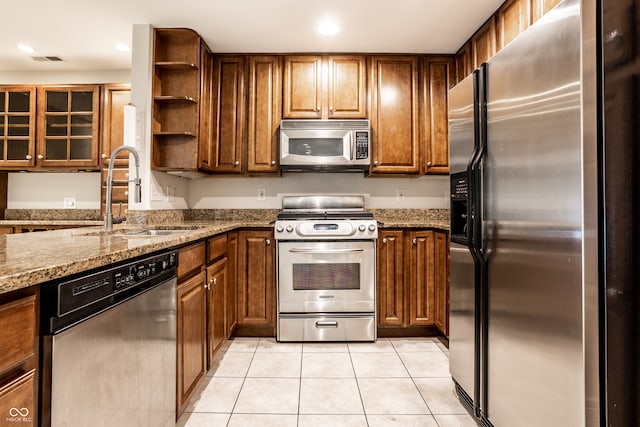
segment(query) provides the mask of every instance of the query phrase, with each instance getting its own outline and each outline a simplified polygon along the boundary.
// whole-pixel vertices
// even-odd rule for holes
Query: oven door
[[[278,301],[280,313],[371,313],[375,311],[375,241],[294,241],[278,243]]]

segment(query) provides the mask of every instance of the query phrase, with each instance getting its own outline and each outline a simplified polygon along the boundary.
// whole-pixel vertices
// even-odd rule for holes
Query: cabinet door
[[[275,324],[275,274],[274,270],[275,250],[273,242],[273,230],[268,230],[239,231],[238,266],[238,325],[273,328]]]
[[[279,126],[281,119],[281,101],[282,97],[281,84],[281,58],[277,56],[249,56],[249,111],[247,135],[248,145],[248,156],[247,173],[278,173],[277,163],[279,138]]]
[[[471,41],[473,64],[474,69],[479,67],[484,62],[493,56],[496,52],[496,36],[495,19],[492,15],[487,22],[473,35]]]
[[[177,290],[178,307],[177,312],[177,389],[177,409],[178,417],[183,411],[189,398],[206,372],[206,315],[205,272],[201,272],[190,279],[179,284]]]
[[[35,370],[31,370],[4,385],[0,386],[0,413],[5,422],[5,426],[15,425],[24,426],[37,426],[38,415],[35,410],[35,399],[37,387],[35,380]]]
[[[434,254],[435,258],[434,265],[435,270],[434,274],[435,284],[435,325],[443,335],[448,336],[449,318],[449,246],[447,233],[441,232],[434,232],[435,244]]]
[[[227,264],[226,287],[225,293],[226,301],[226,315],[225,319],[226,335],[229,339],[233,334],[237,325],[237,282],[238,246],[238,232],[228,232],[227,247]]]
[[[473,69],[473,63],[471,51],[471,44],[469,40],[456,54],[455,60],[456,64],[456,82],[459,82],[472,73]]]
[[[50,166],[68,168],[98,168],[99,124],[100,87],[96,85],[74,85],[72,86],[43,86],[38,88],[38,128],[37,161],[38,165],[46,167]]]
[[[408,265],[406,269],[408,272],[408,279],[407,284],[409,295],[407,300],[408,310],[408,326],[427,326],[434,325],[435,286],[434,265],[434,231],[412,231],[407,233],[406,250]]]
[[[404,267],[403,260],[403,230],[381,230],[378,237],[377,254],[377,292],[378,306],[377,321],[379,327],[392,326],[400,327],[404,325],[404,309],[403,305],[404,293],[403,271]]]
[[[35,86],[1,86],[0,91],[0,167],[5,169],[34,167],[35,162],[36,90]]]
[[[530,8],[531,4],[529,0],[509,0],[503,4],[497,13],[497,51],[503,48],[517,36],[529,27],[531,20],[531,12]]]
[[[554,7],[559,4],[561,0],[531,0],[532,4],[532,8],[533,20],[532,22],[536,22],[540,18]]]
[[[25,362],[34,357],[36,349],[34,337],[37,335],[36,320],[36,296],[28,296],[0,306],[0,342],[5,343],[4,349],[0,352],[0,377],[9,370]]]
[[[213,118],[213,129],[212,138],[213,156],[212,171],[227,173],[242,173],[244,165],[244,145],[245,83],[245,56],[214,56],[214,67],[217,84],[217,96],[213,99],[216,106],[216,112]]]
[[[450,70],[453,66],[453,61],[451,57],[426,57],[423,62],[422,73],[422,91],[425,101],[420,103],[425,107],[425,117],[420,121],[424,124],[425,145],[423,151],[425,158],[422,167],[422,172],[429,174],[449,174],[448,107],[448,95]]]
[[[284,76],[283,113],[284,118],[304,118],[313,119],[322,117],[322,60],[321,56],[285,56]]]
[[[365,70],[366,68],[364,56],[330,56],[328,59],[328,117],[339,119],[366,118],[366,83]]]
[[[198,167],[203,170],[208,171],[212,171],[215,160],[214,154],[213,137],[213,128],[214,118],[213,116],[216,111],[214,104],[217,94],[216,80],[214,77],[214,58],[204,42],[202,40],[201,52],[200,91],[198,149]]]
[[[418,56],[376,56],[371,58],[371,63],[369,75],[371,92],[371,118],[373,165],[370,172],[376,174],[391,173],[402,174],[417,173],[421,170],[419,165],[420,153],[418,107]]]
[[[207,268],[207,329],[208,337],[207,341],[208,355],[208,369],[212,366],[215,355],[226,339],[225,322],[225,306],[226,268],[226,258],[224,258]]]

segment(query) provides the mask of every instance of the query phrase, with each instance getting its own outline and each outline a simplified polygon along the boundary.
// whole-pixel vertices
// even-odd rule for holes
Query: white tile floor
[[[194,400],[177,424],[181,427],[253,426],[302,427],[385,427],[389,426],[416,427],[476,427],[475,423],[458,401],[448,369],[448,351],[436,338],[379,339],[376,343],[310,343],[300,344],[278,343],[272,338],[237,338],[228,342],[224,351],[218,356],[216,365],[210,370]]]

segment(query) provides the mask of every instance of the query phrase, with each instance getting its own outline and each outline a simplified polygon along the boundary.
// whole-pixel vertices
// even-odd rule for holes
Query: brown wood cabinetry
[[[155,30],[154,47],[153,106],[152,117],[152,168],[167,171],[196,171],[199,166],[199,131],[201,72],[202,42],[198,34],[189,29],[179,28],[157,28]]]
[[[36,86],[0,86],[0,169],[21,169],[33,167],[35,163],[36,107]]]
[[[227,260],[226,257],[219,260],[215,263],[207,268],[207,335],[208,369],[212,366],[214,358],[216,354],[226,340],[225,320],[226,302],[225,293],[227,272],[226,265]]]
[[[366,62],[364,56],[352,55],[314,56],[286,56],[284,70],[284,108],[283,117],[288,118],[305,118],[309,119],[320,118],[329,119],[366,118]]]
[[[419,56],[371,56],[369,74],[369,83],[371,103],[370,114],[372,137],[372,174],[416,174],[420,172],[419,107],[419,85],[418,78]]]
[[[259,336],[275,336],[275,246],[273,236],[273,230],[268,229],[262,230],[241,230],[238,235],[238,269],[237,273],[238,319],[238,326],[236,334]]]
[[[213,62],[214,72],[214,88],[215,94],[213,98],[214,112],[212,122],[212,137],[211,146],[213,150],[211,171],[226,173],[244,173],[244,150],[245,112],[245,56],[216,55]]]
[[[420,103],[424,112],[420,121],[423,126],[422,132],[424,136],[425,146],[422,151],[425,159],[421,162],[422,173],[435,174],[449,174],[448,108],[448,92],[454,77],[454,62],[451,56],[427,56],[423,59],[421,76],[422,80],[421,93],[425,101]]]
[[[456,54],[455,58],[456,66],[456,83],[462,80],[467,76],[472,73],[473,69],[473,62],[471,50],[471,42],[469,41],[462,46],[462,47]]]
[[[278,56],[249,56],[249,86],[247,132],[248,155],[247,168],[247,173],[278,173],[278,153],[279,135],[278,131],[282,115],[282,59]]]
[[[227,338],[230,338],[233,334],[237,326],[237,291],[238,237],[238,231],[227,233],[227,266],[226,289],[225,293],[226,301],[226,314],[225,323]]]
[[[37,370],[38,358],[37,353],[38,329],[36,321],[37,305],[37,295],[22,295],[17,297],[7,296],[2,296],[0,304],[0,342],[4,343],[2,352],[0,352],[0,412],[3,418],[20,418],[15,424],[30,426],[37,425],[38,416],[37,401]],[[20,408],[21,414],[14,414],[10,412],[10,408]],[[22,409],[26,407],[26,415]]]
[[[101,164],[101,215],[104,215],[106,207],[106,195],[107,177],[110,158],[113,151],[124,144],[124,107],[130,102],[131,88],[127,85],[105,85],[103,90],[102,127]],[[114,184],[114,190],[112,194],[112,212],[126,219],[126,210],[128,206],[128,184],[120,182],[128,180],[128,150],[119,153],[113,167],[113,174],[114,180],[119,182]],[[121,205],[122,213],[118,214]]]
[[[448,295],[448,256],[447,233],[433,230],[407,230],[380,230],[377,248],[377,291],[378,298],[377,319],[379,336],[436,334],[438,330],[443,334],[448,334],[448,304],[442,305]]]
[[[496,36],[495,17],[491,16],[487,22],[472,36],[471,41],[473,68],[477,68],[484,62],[493,56],[496,52]]]
[[[562,0],[531,0],[531,6],[533,18],[533,22],[535,22],[554,7],[559,4]]]
[[[38,126],[37,131],[37,164],[42,167],[98,169],[100,99],[100,85],[64,85],[50,86],[38,86],[37,99]]]
[[[516,37],[530,26],[531,22],[531,5],[530,0],[509,0],[501,6],[496,15],[497,23],[497,51],[503,48]]]
[[[437,231],[434,233],[435,243],[434,253],[435,259],[434,267],[435,271],[435,324],[439,331],[445,336],[449,336],[449,242],[447,233]]]
[[[190,398],[206,372],[207,352],[207,312],[206,308],[207,298],[205,286],[207,276],[204,270],[205,252],[205,245],[201,242],[179,250],[177,300],[177,417],[181,415],[186,407]]]

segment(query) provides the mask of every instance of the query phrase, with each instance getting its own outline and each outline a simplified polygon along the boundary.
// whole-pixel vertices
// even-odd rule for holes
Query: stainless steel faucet
[[[134,202],[138,204],[141,200],[141,181],[139,171],[140,161],[138,152],[133,147],[124,145],[118,147],[112,152],[109,163],[107,181],[106,208],[104,222],[105,230],[109,231],[112,230],[114,223],[119,224],[124,220],[119,216],[114,218],[112,214],[112,189],[114,183],[124,183],[135,182],[135,187]],[[135,168],[136,174],[135,179],[123,181],[113,181],[113,166],[115,162],[115,159],[119,152],[127,149],[134,156],[135,162]]]

